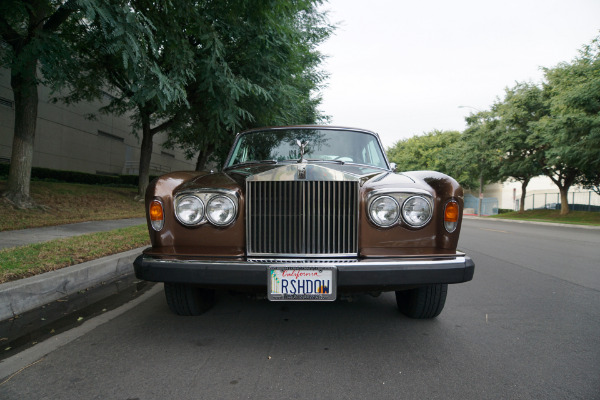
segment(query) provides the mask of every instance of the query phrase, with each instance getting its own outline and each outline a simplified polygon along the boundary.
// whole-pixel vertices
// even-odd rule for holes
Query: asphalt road
[[[0,399],[368,399],[600,399],[600,230],[466,220],[459,247],[474,258],[476,265],[474,281],[450,287],[445,310],[436,320],[414,321],[399,315],[392,294],[331,303],[273,303],[220,293],[217,306],[202,317],[178,317],[169,313],[162,293],[155,290],[106,323],[90,321],[86,329],[71,332],[64,345],[53,351],[41,346],[28,356],[39,361],[0,385]]]

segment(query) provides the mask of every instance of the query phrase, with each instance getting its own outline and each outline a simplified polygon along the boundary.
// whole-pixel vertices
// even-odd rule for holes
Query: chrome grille
[[[296,255],[321,256],[349,256],[357,254],[358,203],[358,181],[247,181],[247,255],[281,255],[292,256]]]

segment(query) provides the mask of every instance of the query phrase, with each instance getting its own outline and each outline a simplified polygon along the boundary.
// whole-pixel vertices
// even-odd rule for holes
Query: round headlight
[[[188,195],[189,196],[184,196],[178,199],[176,206],[176,217],[182,224],[187,225],[196,225],[200,223],[204,217],[204,205],[202,201],[196,196]]]
[[[207,217],[209,221],[215,225],[220,226],[224,226],[230,224],[234,220],[236,211],[234,202],[228,197],[220,195],[217,195],[209,200],[207,207]]]
[[[412,227],[421,227],[428,223],[432,216],[432,209],[428,200],[420,196],[414,196],[407,199],[402,206],[402,215],[405,222]]]
[[[393,198],[389,196],[380,196],[371,202],[369,209],[369,214],[372,222],[381,227],[388,227],[396,223],[398,219],[400,210],[397,201]]]

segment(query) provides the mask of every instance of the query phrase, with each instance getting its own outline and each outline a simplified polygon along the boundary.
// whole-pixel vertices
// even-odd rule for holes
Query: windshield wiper
[[[317,162],[330,163],[334,163],[342,165],[343,165],[347,162],[340,160],[331,160],[313,159],[306,159],[306,161],[311,162]]]
[[[279,161],[272,159],[268,159],[270,160],[256,160],[248,161],[241,163],[235,165],[237,166],[241,165],[254,164],[277,164],[278,162]]]

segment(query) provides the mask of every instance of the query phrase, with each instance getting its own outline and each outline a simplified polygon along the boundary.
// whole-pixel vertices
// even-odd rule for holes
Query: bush
[[[6,179],[7,176],[8,178],[9,168],[9,164],[6,164],[0,163],[0,178]]]
[[[46,168],[32,167],[31,180],[55,181],[59,182],[76,183],[96,185],[123,186],[138,186],[138,175],[100,175],[74,171],[56,170]],[[7,179],[9,171],[9,164],[0,164],[0,178]],[[155,176],[150,176],[150,182],[157,177]]]

